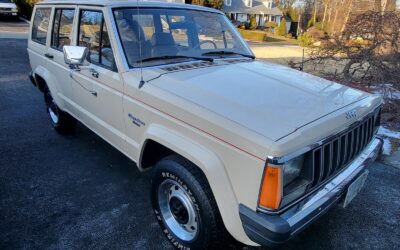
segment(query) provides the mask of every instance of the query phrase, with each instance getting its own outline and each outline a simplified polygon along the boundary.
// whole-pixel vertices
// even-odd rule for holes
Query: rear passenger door
[[[43,71],[46,67],[47,63],[47,59],[45,56],[47,53],[47,49],[49,33],[49,28],[52,10],[52,8],[48,6],[37,6],[34,11],[31,22],[31,31],[28,42],[28,48],[29,57],[32,69],[35,72],[39,70]]]
[[[74,40],[74,25],[76,13],[76,6],[71,5],[63,6],[56,5],[53,16],[52,21],[50,40],[50,45],[47,53],[48,59],[48,68],[53,75],[59,91],[57,95],[64,100],[64,109],[65,109],[76,115],[76,110],[71,101],[72,95],[73,95],[71,85],[69,74],[70,70],[68,65],[64,63],[63,46],[73,44]]]
[[[123,119],[123,109],[122,105],[123,89],[123,84],[117,69],[114,58],[114,52],[111,45],[109,30],[106,20],[105,15],[101,8],[96,9],[81,7],[79,10],[79,16],[77,26],[77,45],[86,47],[90,50],[86,60],[90,63],[89,69],[83,69],[80,71],[74,71],[72,77],[71,82],[74,94],[73,101],[78,105],[81,119],[85,124],[113,145],[124,151],[125,143],[125,133]]]

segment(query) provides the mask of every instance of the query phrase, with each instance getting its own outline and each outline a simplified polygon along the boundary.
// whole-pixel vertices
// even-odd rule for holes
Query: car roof
[[[144,7],[169,8],[175,8],[195,10],[199,10],[218,13],[223,14],[222,12],[215,9],[191,4],[174,3],[158,1],[128,0],[43,0],[35,5],[85,5],[96,6],[127,7],[137,7],[135,6]]]

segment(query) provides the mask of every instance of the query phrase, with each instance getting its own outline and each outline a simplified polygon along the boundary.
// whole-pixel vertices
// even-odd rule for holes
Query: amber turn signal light
[[[259,200],[259,206],[270,209],[278,209],[281,201],[282,195],[282,169],[280,166],[268,165],[264,173],[261,189]]]

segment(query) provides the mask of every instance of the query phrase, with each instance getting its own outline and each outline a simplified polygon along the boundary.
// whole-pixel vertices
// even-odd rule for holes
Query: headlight
[[[281,207],[286,205],[300,197],[305,194],[308,188],[312,181],[312,169],[309,169],[310,165],[306,163],[304,159],[304,155],[295,158],[289,161],[283,165],[283,195],[281,203]]]
[[[300,175],[303,165],[304,159],[304,155],[300,156],[291,160],[285,164],[283,166],[283,187],[285,187],[293,181]]]
[[[16,8],[17,7],[13,8],[12,9],[13,12],[17,12],[19,10]]]
[[[304,154],[289,161],[282,165],[267,164],[264,174],[261,187],[259,201],[260,207],[275,210],[280,208],[300,197],[306,192],[308,187],[312,180],[312,171],[307,169],[307,165],[304,159]]]

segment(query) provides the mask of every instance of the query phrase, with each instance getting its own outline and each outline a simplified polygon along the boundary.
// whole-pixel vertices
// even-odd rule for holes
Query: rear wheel
[[[46,86],[44,90],[44,97],[46,106],[46,110],[47,112],[51,122],[55,130],[61,134],[68,134],[72,133],[75,129],[77,121],[72,116],[65,112],[60,109],[55,102],[50,91],[47,86]]]
[[[174,155],[165,158],[156,164],[152,181],[152,204],[157,219],[164,233],[172,244],[177,248],[204,249],[211,249],[220,247],[231,239],[224,226],[215,201],[208,183],[203,173],[193,164],[180,156]]]

